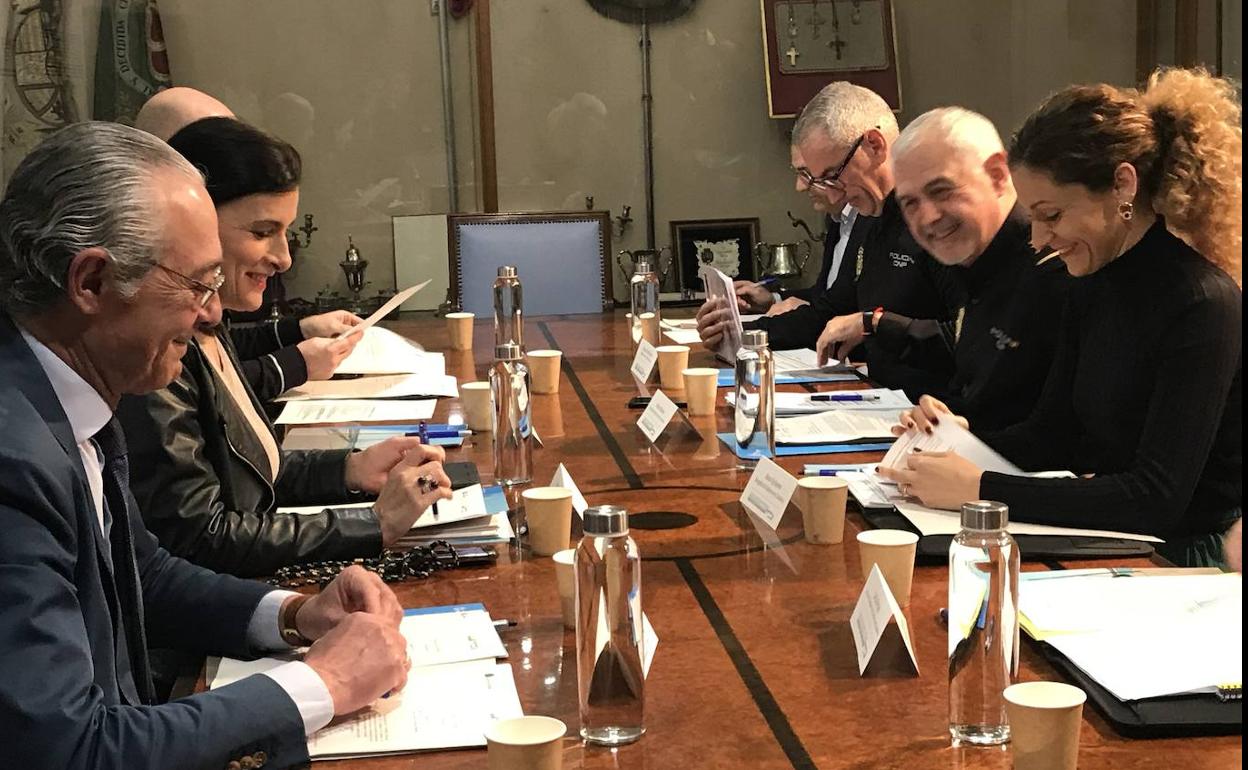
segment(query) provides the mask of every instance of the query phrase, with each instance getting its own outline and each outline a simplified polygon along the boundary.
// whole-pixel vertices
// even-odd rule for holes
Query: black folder
[[[1133,701],[1121,701],[1075,665],[1059,651],[1047,643],[1031,640],[1047,660],[1067,678],[1085,691],[1091,704],[1119,734],[1131,738],[1155,738],[1242,734],[1242,700],[1221,701],[1215,694],[1202,694],[1174,696]]]
[[[1014,535],[1021,558],[1030,561],[1074,560],[1145,558],[1153,554],[1153,546],[1147,542],[1122,538],[1086,537],[1063,535]],[[919,533],[912,523],[894,508],[862,508],[862,514],[868,523],[877,528],[899,529]],[[915,558],[928,563],[947,560],[952,535],[920,536]]]

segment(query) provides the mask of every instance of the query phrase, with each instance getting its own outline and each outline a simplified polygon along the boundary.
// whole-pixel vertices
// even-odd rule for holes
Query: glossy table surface
[[[918,677],[895,665],[860,677],[848,619],[864,582],[854,536],[865,524],[852,510],[842,545],[816,546],[803,542],[800,512],[791,506],[778,531],[781,547],[767,548],[737,501],[750,472],[735,469],[735,457],[713,434],[728,429],[730,413],[721,400],[717,416],[686,422],[678,415],[654,445],[645,439],[626,403],[637,391],[629,372],[632,354],[625,313],[527,319],[526,348],[559,348],[564,354],[559,394],[534,396],[532,416],[545,446],[534,449],[535,481],[542,486],[563,462],[589,503],[622,505],[632,513],[675,512],[691,523],[674,529],[632,529],[643,559],[643,606],[661,640],[647,681],[646,734],[638,743],[613,750],[588,747],[569,737],[564,742],[564,768],[1010,768],[1009,749],[951,749],[947,731],[946,634],[937,617],[947,592],[947,569],[941,565],[917,565],[908,617],[920,669]],[[574,634],[563,629],[552,561],[516,547],[501,546],[497,567],[444,572],[424,581],[394,584],[404,607],[483,602],[493,616],[517,622],[502,632],[525,713],[557,716],[576,734],[577,718]],[[1123,739],[1088,706],[1082,730],[1079,768],[1239,768],[1243,758],[1240,737],[1139,740]],[[493,342],[489,320],[477,320],[473,351],[450,351],[443,321],[423,319],[386,324],[433,350],[446,350],[447,371],[462,383],[486,378]],[[485,768],[484,749],[322,763],[317,767],[402,768]],[[463,448],[448,450],[448,460],[475,460],[486,483],[493,475],[488,433],[470,437]],[[1022,649],[1020,681],[1058,678],[1030,641]],[[779,462],[795,475],[809,462],[870,462],[881,455],[870,454],[783,458]],[[437,406],[437,422],[462,413],[457,399],[442,399]],[[694,349],[689,365],[713,365],[709,353]],[[1060,566],[1024,563],[1025,570]],[[508,493],[515,508],[520,490]]]

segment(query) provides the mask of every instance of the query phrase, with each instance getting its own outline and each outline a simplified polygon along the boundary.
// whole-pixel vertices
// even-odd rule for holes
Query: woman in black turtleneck
[[[1207,564],[1222,561],[1220,534],[1242,515],[1242,443],[1241,138],[1238,107],[1232,86],[1201,71],[1172,70],[1154,75],[1145,92],[1125,91],[1107,85],[1072,87],[1052,96],[1016,133],[1009,154],[1020,201],[1031,211],[1033,246],[1056,249],[1075,279],[1060,330],[1056,359],[1035,412],[1022,423],[980,437],[1026,471],[1069,469],[1082,478],[1040,479],[985,472],[957,454],[914,455],[909,470],[882,471],[927,505],[950,508],[979,497],[1007,503],[1013,519],[1037,523],[1149,533],[1168,540],[1159,550],[1178,564]],[[902,428],[921,431],[940,419],[956,419],[941,402],[925,397],[919,408],[903,416]]]

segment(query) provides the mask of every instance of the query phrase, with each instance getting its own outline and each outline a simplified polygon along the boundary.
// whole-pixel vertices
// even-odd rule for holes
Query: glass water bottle
[[[498,268],[497,277],[493,285],[493,297],[495,336],[495,347],[512,342],[524,350],[523,331],[523,295],[522,288],[515,266],[505,265]]]
[[[529,370],[522,359],[522,351],[518,344],[511,342],[496,346],[494,363],[489,376],[493,407],[493,457],[496,483],[506,486],[527,483],[532,480],[532,438]]]
[[[612,506],[597,506],[586,509],[583,520],[584,535],[576,550],[574,568],[575,574],[577,672],[581,736],[588,743],[612,746],[635,742],[644,732],[645,677],[642,657],[644,646],[643,634],[640,561],[636,544],[629,535],[627,510]]]
[[[739,467],[747,468],[755,466],[759,458],[775,456],[775,399],[774,365],[766,331],[748,330],[743,333],[743,340],[735,360],[735,396],[734,425],[736,442],[748,457],[737,461]]]
[[[660,307],[659,298],[660,284],[650,262],[646,260],[641,260],[636,263],[635,271],[630,281],[631,315],[631,332],[633,347],[637,347],[641,339],[645,339],[656,348],[660,343]]]
[[[993,745],[1007,742],[1011,736],[1003,693],[1016,675],[1019,655],[1018,590],[1020,556],[1014,541],[1007,531],[1008,507],[1000,502],[976,501],[963,504],[961,515],[961,531],[952,539],[949,556],[948,637],[949,673],[949,728],[953,745]]]

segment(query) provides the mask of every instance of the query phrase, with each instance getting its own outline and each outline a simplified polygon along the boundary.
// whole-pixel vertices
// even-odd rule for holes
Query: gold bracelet
[[[314,597],[307,595],[298,595],[287,600],[283,605],[279,614],[279,633],[282,640],[292,647],[303,647],[311,645],[313,641],[301,633],[297,626],[297,615],[302,606]]]

